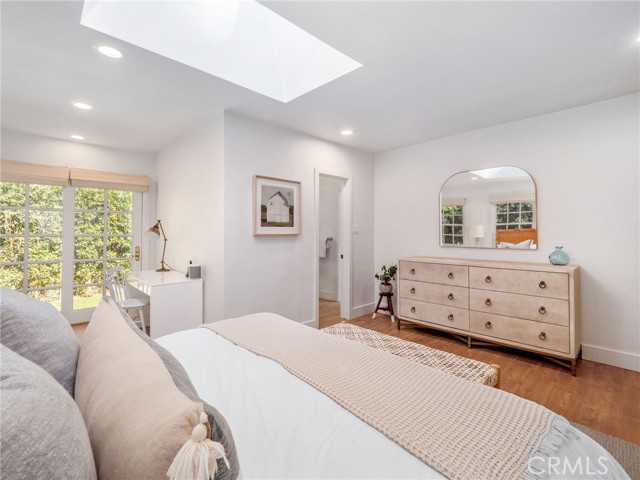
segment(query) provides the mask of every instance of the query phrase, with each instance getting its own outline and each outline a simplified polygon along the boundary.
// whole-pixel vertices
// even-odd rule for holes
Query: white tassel
[[[206,425],[208,418],[206,412],[200,413],[200,423],[194,427],[191,437],[181,448],[175,457],[167,473],[170,480],[208,480],[214,477],[218,469],[217,460],[223,459],[228,469],[230,466],[226,457],[223,445],[208,438]]]

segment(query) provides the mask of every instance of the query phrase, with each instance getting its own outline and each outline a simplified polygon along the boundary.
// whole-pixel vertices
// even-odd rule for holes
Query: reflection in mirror
[[[443,185],[440,192],[440,246],[517,249],[537,249],[538,242],[536,196],[536,186],[530,175],[520,168],[508,166],[463,172],[453,175]]]

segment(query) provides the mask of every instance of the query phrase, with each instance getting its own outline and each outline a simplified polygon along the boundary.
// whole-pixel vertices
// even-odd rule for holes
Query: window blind
[[[7,182],[32,183],[65,186],[69,184],[69,168],[67,167],[37,164],[7,160],[2,159],[0,163],[0,180]]]
[[[73,187],[84,187],[103,188],[141,192],[148,192],[150,182],[149,177],[142,175],[137,175],[117,173],[77,168],[71,168],[69,178]]]

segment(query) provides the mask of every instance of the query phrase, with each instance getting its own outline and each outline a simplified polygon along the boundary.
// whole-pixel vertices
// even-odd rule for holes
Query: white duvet
[[[200,328],[176,333],[159,338],[157,342],[169,350],[184,366],[202,399],[216,407],[228,421],[236,443],[243,479],[440,479],[444,477],[314,388],[292,375],[273,361],[263,358],[235,345],[208,329]],[[628,479],[620,466],[602,447],[580,431],[576,430],[577,439],[560,447],[557,457],[547,464],[532,466],[532,470],[540,474],[540,478],[595,479]]]

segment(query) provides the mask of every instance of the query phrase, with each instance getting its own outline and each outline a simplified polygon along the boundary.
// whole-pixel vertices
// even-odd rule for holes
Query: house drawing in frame
[[[300,235],[300,182],[256,175],[253,179],[253,207],[254,211],[253,230],[253,235]]]

